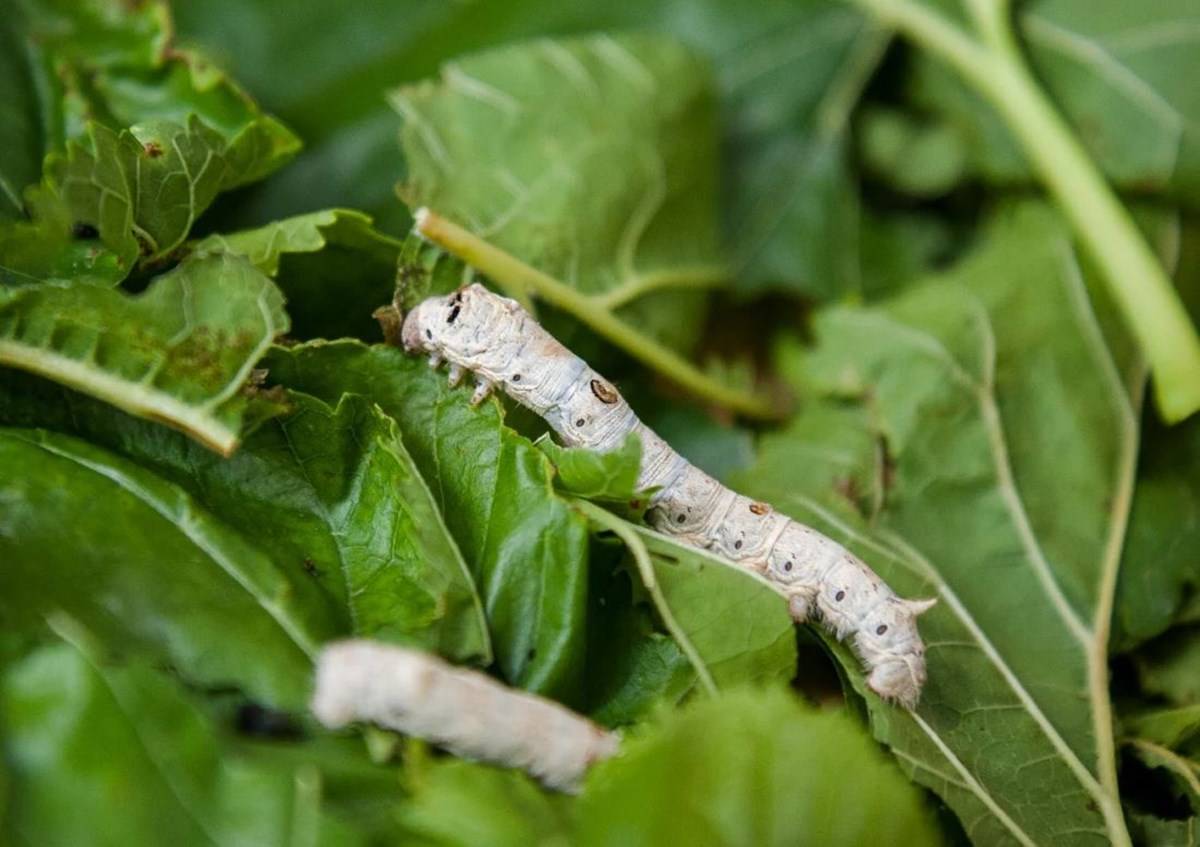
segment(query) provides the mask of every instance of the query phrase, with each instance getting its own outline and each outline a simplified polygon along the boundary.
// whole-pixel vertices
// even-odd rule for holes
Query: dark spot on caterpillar
[[[887,624],[882,624],[877,627],[875,631],[876,635],[880,635],[881,636],[887,632],[888,628]]]
[[[71,234],[73,238],[83,240],[90,240],[98,237],[99,233],[96,227],[90,224],[83,222],[75,222],[71,228]]]
[[[742,549],[743,543],[740,539],[734,543],[734,548],[738,550]]]
[[[756,502],[750,505],[749,508],[752,513],[760,516],[768,514],[771,508],[767,504]]]
[[[520,382],[522,378],[521,374],[517,373],[519,374],[514,374],[511,381],[515,383]]]
[[[618,401],[619,397],[615,390],[600,380],[594,378],[590,383],[590,387],[594,395],[605,404],[614,404]]]
[[[580,418],[575,421],[575,427],[582,427],[585,425],[586,421],[584,418]]]
[[[783,568],[785,572],[791,572],[794,566],[792,561],[788,560],[784,565]]]
[[[686,515],[682,513],[678,515],[677,519],[677,523],[683,524],[686,520]]]
[[[459,305],[455,304],[451,309],[447,317],[447,324],[453,324],[459,315],[461,310]]]
[[[642,505],[640,500],[634,499],[629,502],[629,508],[633,510],[640,510]]]
[[[303,561],[303,565],[304,569],[310,576],[317,577],[321,575],[321,572],[312,559],[306,556]]]
[[[425,331],[425,335],[427,339],[432,339],[432,334],[431,330],[427,328]]]
[[[836,594],[834,599],[839,602],[844,599],[845,595],[845,590],[839,590]]]
[[[536,648],[530,648],[527,652],[527,660],[530,661],[534,660],[536,656]]]

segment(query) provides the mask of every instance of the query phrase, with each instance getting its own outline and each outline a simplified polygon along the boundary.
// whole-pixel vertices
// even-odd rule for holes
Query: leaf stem
[[[633,556],[643,583],[651,597],[668,632],[675,640],[695,670],[698,680],[707,693],[716,696],[718,689],[707,666],[688,636],[679,625],[658,583],[647,547],[630,524],[604,509],[588,501],[576,498],[572,502],[588,519],[618,536]]]
[[[749,417],[768,420],[778,418],[780,412],[766,399],[722,384],[704,373],[683,357],[633,328],[597,300],[532,267],[460,226],[428,209],[421,208],[414,215],[417,233],[474,267],[519,300],[532,292],[543,300],[568,313],[606,339],[698,396]]]
[[[588,296],[590,300],[602,308],[614,310],[646,295],[664,289],[707,289],[719,287],[730,279],[730,271],[727,267],[714,265],[689,267],[646,272],[629,278],[616,287],[601,294]]]
[[[994,0],[971,0],[970,7],[985,41],[974,39],[939,14],[912,0],[851,0],[949,63],[999,111],[1036,171],[1074,228],[1077,236],[1098,265],[1137,340],[1146,353],[1153,373],[1157,405],[1165,420],[1176,423],[1200,409],[1200,338],[1160,262],[1099,170],[1037,82],[1018,49],[1005,3]]]

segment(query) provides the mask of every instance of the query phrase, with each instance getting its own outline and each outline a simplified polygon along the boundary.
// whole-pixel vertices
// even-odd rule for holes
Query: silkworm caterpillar
[[[691,465],[642,422],[613,386],[549,334],[517,303],[474,283],[446,296],[429,298],[416,306],[404,319],[400,341],[408,352],[427,352],[433,367],[449,361],[451,385],[457,385],[468,371],[476,375],[473,403],[479,403],[496,387],[544,418],[565,444],[606,452],[619,446],[631,431],[639,436],[643,450],[637,487],[653,492],[646,518],[653,527],[687,544],[713,552],[764,575],[788,598],[790,611],[796,622],[819,621],[841,639],[851,636],[854,650],[868,671],[867,685],[877,694],[911,708],[917,703],[926,675],[923,646],[915,619],[937,601],[901,599],[865,564],[835,541],[759,502],[737,494]]]
[[[459,756],[520,768],[555,790],[575,791],[590,765],[617,753],[619,737],[560,705],[537,696],[512,690],[482,673],[455,667],[428,653],[366,640],[349,640],[326,645],[317,658],[316,683],[310,709],[324,725],[335,729],[355,721],[365,721],[434,742]]]

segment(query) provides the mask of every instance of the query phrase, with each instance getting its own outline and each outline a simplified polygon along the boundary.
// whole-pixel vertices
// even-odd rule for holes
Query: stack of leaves
[[[713,2],[402,4],[211,0],[178,6],[179,30],[221,59],[294,131],[267,113],[198,49],[181,46],[165,2],[14,0],[0,21],[0,842],[11,843],[632,844],[1196,844],[1200,786],[1200,422],[1162,423],[1148,388],[1175,419],[1192,383],[1144,334],[1157,325],[1187,363],[1177,305],[1200,306],[1195,35],[1200,15],[1188,0],[1039,0],[1035,3],[805,0],[744,8]],[[923,620],[930,681],[912,713],[876,699],[844,646],[794,627],[783,600],[757,577],[658,535],[641,524],[636,441],[606,456],[555,446],[539,420],[497,398],[471,408],[468,393],[388,343],[395,311],[474,276],[527,304],[557,335],[616,380],[644,419],[701,468],[848,545],[902,594],[942,599]],[[349,635],[420,647],[563,703],[625,733],[623,754],[595,768],[578,797],[552,796],[518,773],[459,760],[369,727],[329,734],[307,715],[314,656],[323,643]],[[1143,289],[1123,288],[1103,241],[1132,245]],[[408,233],[417,205],[438,213],[437,246]],[[970,60],[1012,82],[1015,100],[968,70]],[[1096,231],[1079,215],[1099,195]],[[1045,155],[1076,181],[1048,176]]]

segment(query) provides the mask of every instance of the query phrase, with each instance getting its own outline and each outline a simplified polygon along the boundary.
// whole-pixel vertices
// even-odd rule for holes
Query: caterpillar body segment
[[[431,363],[450,362],[452,383],[471,371],[478,383],[473,401],[481,401],[495,386],[545,419],[564,444],[606,452],[620,446],[631,431],[639,436],[643,448],[637,488],[652,491],[647,519],[652,526],[686,544],[715,553],[763,575],[787,597],[794,620],[819,622],[841,639],[848,638],[868,672],[867,683],[880,696],[914,708],[926,678],[924,650],[915,619],[936,602],[900,599],[868,566],[832,539],[728,488],[689,463],[636,417],[631,407],[610,383],[543,329],[520,305],[475,283],[446,296],[429,298],[410,312],[403,322],[402,343],[407,351],[428,353]]]
[[[591,764],[617,754],[619,737],[557,703],[507,687],[483,673],[450,665],[432,654],[388,644],[357,639],[326,644],[317,658],[315,688],[310,707],[317,718],[327,727],[339,728],[355,721],[365,721],[434,742],[460,756],[520,768],[555,790],[575,792]]]

